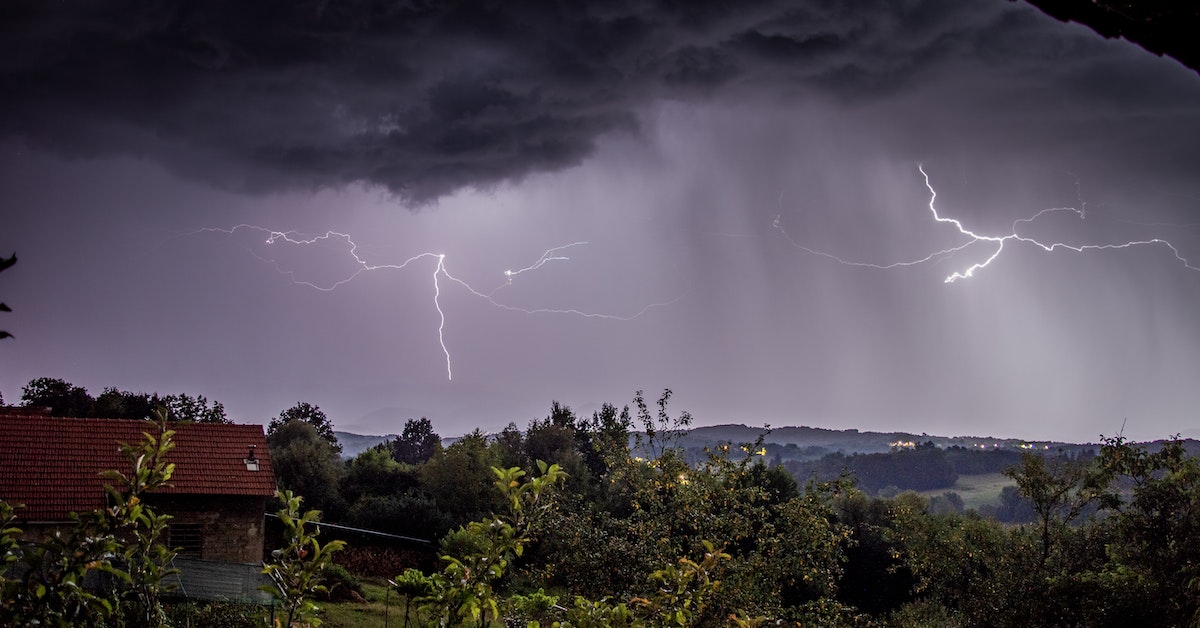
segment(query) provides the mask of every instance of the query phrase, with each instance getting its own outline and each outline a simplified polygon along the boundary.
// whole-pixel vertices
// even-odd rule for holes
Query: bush
[[[169,625],[183,628],[194,627],[220,626],[224,628],[258,628],[264,624],[266,612],[263,608],[259,607],[227,602],[201,602],[189,600],[182,602],[169,604],[164,608]]]
[[[327,590],[318,596],[326,601],[364,601],[364,593],[361,580],[341,565],[330,563],[323,568],[320,575],[321,580]]]

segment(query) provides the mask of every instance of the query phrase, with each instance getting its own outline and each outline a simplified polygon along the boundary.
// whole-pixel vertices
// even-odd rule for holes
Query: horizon
[[[221,402],[236,421],[262,423],[301,400],[321,407],[341,431],[397,431],[405,419],[426,416],[448,433],[526,424],[559,399],[581,414],[673,389],[670,412],[689,411],[698,423],[770,423],[909,433],[993,433],[1067,443],[1119,433],[1143,442],[1200,431],[1200,178],[1200,75],[1178,62],[1011,0],[867,2],[848,7],[789,0],[760,0],[731,8],[723,3],[562,8],[538,1],[489,13],[426,7],[387,17],[350,5],[341,16],[301,8],[269,17],[239,4],[171,8],[96,5],[70,13],[34,5],[0,26],[16,55],[0,71],[7,92],[0,121],[0,255],[20,259],[0,275],[0,330],[0,389],[11,404],[36,376],[60,378],[98,394],[104,387],[199,395]]]

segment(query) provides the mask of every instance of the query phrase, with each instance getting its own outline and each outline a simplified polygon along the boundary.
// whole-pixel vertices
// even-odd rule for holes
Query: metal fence
[[[267,576],[262,573],[262,565],[219,562],[185,557],[175,557],[172,566],[180,571],[164,579],[165,598],[231,602],[247,604],[268,605],[272,604],[272,595],[263,591],[259,587],[271,584]]]

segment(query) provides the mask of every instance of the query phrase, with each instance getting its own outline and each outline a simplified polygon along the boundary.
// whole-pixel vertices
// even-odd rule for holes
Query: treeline
[[[853,477],[859,489],[871,494],[893,495],[903,491],[926,491],[951,488],[957,483],[959,476],[1000,473],[1021,463],[1022,452],[1009,449],[978,449],[956,446],[939,448],[931,440],[914,446],[886,453],[855,454],[849,455],[839,452],[829,453],[815,460],[789,460],[781,464],[796,478],[829,481],[845,476]],[[1095,450],[1085,447],[1077,447],[1072,451],[1057,450],[1036,453],[1045,456],[1084,459],[1096,456]]]
[[[910,491],[887,497],[863,490],[862,477],[890,474],[883,489],[905,479],[894,467],[876,470],[882,459],[946,480],[969,464],[975,472],[1006,461],[1001,455],[960,452],[925,446],[883,457],[845,455],[842,466],[857,465],[855,474],[808,475],[802,486],[780,465],[769,465],[761,442],[714,446],[701,460],[689,456],[676,441],[691,417],[668,413],[669,390],[654,401],[636,393],[631,407],[606,406],[586,418],[555,402],[546,417],[490,435],[474,432],[444,448],[428,419],[409,419],[399,437],[344,462],[328,419],[315,405],[299,404],[282,412],[268,427],[271,456],[282,487],[307,495],[306,505],[322,508],[328,521],[437,541],[440,565],[389,576],[419,609],[421,621],[464,626],[496,625],[501,619],[522,625],[611,626],[819,625],[824,626],[1066,626],[1191,625],[1200,620],[1200,462],[1176,439],[1151,450],[1118,438],[1104,439],[1093,455],[1021,455],[1005,471],[1016,485],[1009,493],[1026,523],[1013,526],[976,513],[945,510]]]
[[[21,406],[33,408],[47,408],[53,417],[87,417],[143,420],[153,417],[157,408],[166,408],[170,420],[206,423],[229,423],[224,407],[221,403],[214,401],[210,403],[203,395],[145,393],[120,390],[114,387],[107,387],[97,396],[92,396],[86,388],[75,385],[58,378],[43,377],[31,380],[22,390]]]
[[[457,614],[487,598],[505,618],[568,625],[661,625],[654,613],[689,596],[695,603],[671,625],[759,625],[780,620],[808,625],[1091,626],[1186,625],[1200,617],[1200,464],[1175,440],[1152,451],[1117,438],[1106,439],[1093,455],[1046,455],[943,450],[927,445],[888,455],[843,456],[841,463],[854,466],[859,484],[841,470],[799,485],[781,465],[767,465],[761,442],[716,446],[698,461],[674,441],[691,417],[668,414],[669,390],[654,403],[637,394],[632,407],[605,406],[590,417],[579,417],[565,405],[553,403],[548,416],[488,437],[477,431],[443,449],[428,420],[409,420],[401,436],[342,464],[333,444],[301,420],[278,424],[271,433],[272,454],[285,487],[304,481],[329,520],[424,538],[440,538],[438,554],[453,558],[443,569],[405,575],[428,611],[459,625],[486,625]],[[1003,464],[1016,485],[1009,494],[1019,502],[1024,525],[1010,525],[979,514],[948,511],[909,491],[885,498],[862,489],[863,476],[882,488],[901,482],[948,482],[962,469],[990,471]],[[496,468],[537,469],[541,460],[567,473],[538,505],[536,519],[515,511],[504,491],[496,491]],[[520,536],[495,555],[497,526]],[[502,560],[503,569],[463,575],[487,560]],[[673,603],[661,601],[665,585],[680,587]],[[615,623],[587,624],[585,609]],[[301,465],[317,451],[323,451],[321,465]]]

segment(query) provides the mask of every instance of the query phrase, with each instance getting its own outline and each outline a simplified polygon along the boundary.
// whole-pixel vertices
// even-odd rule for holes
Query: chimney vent
[[[259,471],[259,462],[255,455],[256,446],[252,444],[248,446],[248,454],[244,462],[248,471]]]

